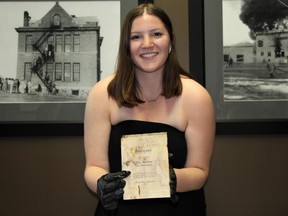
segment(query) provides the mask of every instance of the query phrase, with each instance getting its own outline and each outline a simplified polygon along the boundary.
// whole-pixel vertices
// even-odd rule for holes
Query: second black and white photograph
[[[288,40],[288,21],[287,17],[288,11],[288,1],[282,0],[252,0],[248,1],[236,0],[223,0],[222,8],[223,16],[223,55],[224,64],[223,68],[224,80],[224,101],[239,101],[288,100]]]

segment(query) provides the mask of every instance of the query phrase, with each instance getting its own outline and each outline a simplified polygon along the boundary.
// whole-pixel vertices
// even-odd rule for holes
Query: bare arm
[[[84,177],[87,185],[92,191],[96,192],[97,184],[97,180],[103,175],[109,172],[108,152],[108,148],[109,136],[111,127],[109,113],[109,100],[106,88],[107,86],[108,80],[106,79],[98,83],[94,86],[89,95],[87,101],[85,110],[84,127],[84,145],[86,160],[86,164]]]
[[[183,96],[185,101],[184,109],[186,113],[187,121],[187,126],[185,131],[185,135],[187,143],[187,159],[184,169],[174,169],[177,176],[177,192],[184,192],[199,189],[203,187],[208,177],[209,173],[210,161],[212,156],[215,133],[215,124],[213,103],[207,91],[203,87],[191,80],[185,80],[184,85],[185,91]]]

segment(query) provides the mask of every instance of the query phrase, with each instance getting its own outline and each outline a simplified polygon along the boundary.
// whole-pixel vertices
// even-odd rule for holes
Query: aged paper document
[[[126,178],[126,185],[124,189],[124,200],[135,199],[160,198],[170,197],[169,174],[169,163],[168,159],[167,136],[167,132],[161,132],[159,133],[152,133],[142,134],[126,135],[121,138],[122,169],[131,171],[131,175]]]

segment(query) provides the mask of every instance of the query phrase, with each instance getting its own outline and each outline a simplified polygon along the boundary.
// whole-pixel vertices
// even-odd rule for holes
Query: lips
[[[151,53],[146,53],[139,55],[143,58],[150,58],[155,56],[158,55],[158,52],[155,52]]]

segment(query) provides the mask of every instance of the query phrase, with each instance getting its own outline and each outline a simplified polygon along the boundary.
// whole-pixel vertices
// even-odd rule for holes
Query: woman
[[[171,21],[164,11],[152,4],[142,4],[129,11],[122,27],[116,73],[97,83],[92,89],[88,97],[85,111],[84,132],[86,161],[85,180],[89,188],[98,194],[100,200],[95,215],[158,215],[184,215],[188,212],[192,215],[205,215],[205,200],[203,188],[208,177],[209,167],[213,149],[215,126],[213,108],[213,104],[207,91],[195,81],[181,67],[178,62],[175,49],[175,41]],[[121,136],[129,134],[153,133],[154,132],[168,132],[168,151],[174,157],[170,162],[170,173],[171,199],[167,198],[128,200],[123,200],[125,181],[130,172],[121,170]]]

